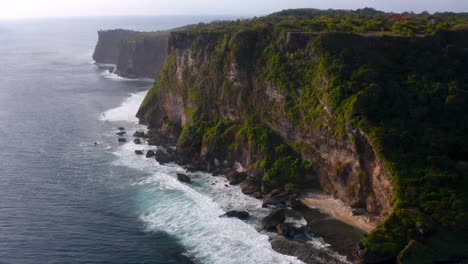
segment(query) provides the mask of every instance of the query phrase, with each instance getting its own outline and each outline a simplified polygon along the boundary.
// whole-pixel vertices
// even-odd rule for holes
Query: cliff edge
[[[224,160],[229,166],[246,172],[248,177],[241,186],[249,193],[257,192],[267,194],[276,188],[300,190],[311,187],[319,187],[353,207],[381,218],[381,223],[365,238],[358,251],[359,258],[365,263],[381,263],[395,261],[406,254],[429,254],[432,261],[447,261],[466,256],[467,210],[468,119],[468,89],[464,70],[468,65],[468,32],[442,32],[432,37],[412,38],[335,33],[294,32],[257,21],[247,27],[242,21],[228,25],[210,25],[170,34],[168,56],[154,86],[148,93],[137,114],[141,122],[148,125],[152,132],[177,139],[177,151],[188,160],[198,159],[207,163],[209,168]]]
[[[116,66],[115,73],[126,78],[147,78],[154,79],[161,67],[166,57],[166,54],[169,32],[164,31],[154,32],[141,32],[118,29],[114,30],[98,31],[98,40],[93,57],[97,64],[113,64]]]

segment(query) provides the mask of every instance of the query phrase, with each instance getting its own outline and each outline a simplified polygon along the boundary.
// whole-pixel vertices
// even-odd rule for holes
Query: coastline
[[[257,209],[267,210],[271,213],[271,207],[261,208],[262,199],[254,199],[258,201],[258,208],[254,209],[245,206],[245,202],[231,209],[245,210],[253,214],[251,219],[255,222],[247,221],[256,229],[256,233],[267,235],[272,248],[276,252],[286,256],[292,256],[305,263],[319,263],[319,260],[327,260],[322,263],[349,263],[354,260],[352,255],[344,254],[332,247],[313,232],[305,236],[301,235],[298,237],[285,237],[269,231],[261,231],[260,220],[270,213],[265,212],[258,215]],[[135,149],[141,148],[145,152],[149,149],[164,149],[172,149],[174,142],[158,133],[151,132],[146,125],[140,123],[126,134],[127,139],[126,148],[130,148],[129,158],[134,159],[139,159],[139,157],[133,153]],[[235,196],[249,197],[253,199],[252,195],[246,195],[242,193],[239,185],[228,185],[230,180],[222,173],[220,174],[221,178],[206,170],[206,168],[198,168],[193,171],[193,166],[197,167],[196,161],[191,161],[180,163],[180,157],[176,156],[170,157],[170,161],[161,163],[156,156],[158,163],[157,167],[168,165],[173,167],[172,163],[178,168],[183,169],[178,172],[184,173],[195,180],[200,179],[200,174],[209,174],[211,180],[205,186],[216,188],[228,193],[236,192]],[[115,121],[127,120],[138,123],[137,118],[122,113],[121,109],[117,108],[106,111],[100,120]],[[142,100],[146,91],[133,94],[122,103],[125,105],[132,105],[133,109]],[[136,131],[143,131],[142,141],[141,145],[136,145],[132,142],[134,138],[141,138],[132,133]],[[310,206],[305,202],[306,210],[315,210],[312,208],[306,206]],[[291,211],[297,211],[284,205],[285,209]],[[226,206],[222,204],[219,205],[227,212]],[[342,222],[349,225],[350,224],[337,217]],[[325,212],[331,216],[336,214]]]
[[[341,201],[323,193],[319,191],[311,191],[309,190],[303,194],[300,200],[309,207],[318,209],[323,212],[330,215],[347,224],[355,227],[361,230],[366,233],[371,232],[377,225],[380,220],[368,214],[362,214],[358,215],[353,213],[352,208],[346,205]]]

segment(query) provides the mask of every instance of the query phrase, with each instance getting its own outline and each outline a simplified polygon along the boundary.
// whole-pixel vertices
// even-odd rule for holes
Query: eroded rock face
[[[120,55],[121,43],[123,40],[137,35],[139,32],[128,30],[116,29],[114,30],[109,30],[101,31],[103,30],[98,31],[98,41],[94,51],[93,58],[97,63],[106,64],[117,64]]]
[[[167,32],[153,32],[149,33],[141,33],[133,37],[121,42],[120,53],[116,65],[117,69],[116,73],[120,76],[128,78],[146,78],[155,79],[161,68],[166,57],[167,48],[169,33]]]
[[[157,161],[161,164],[165,164],[167,163],[174,162],[176,159],[176,157],[170,153],[166,152],[162,150],[157,150],[154,155],[156,160]]]
[[[279,225],[284,223],[286,219],[285,213],[285,209],[274,209],[269,215],[262,219],[261,223],[262,229],[267,230],[273,229],[277,227]]]
[[[243,194],[253,194],[259,191],[260,189],[260,184],[257,180],[250,178],[247,179],[241,182],[240,186]]]
[[[116,66],[115,73],[122,77],[131,78],[147,78],[154,79],[158,73],[166,57],[169,33],[165,31],[155,32],[140,32],[128,30],[116,29],[114,30],[98,31],[98,42],[96,46],[93,58],[98,64],[112,64]]]
[[[211,79],[200,77],[200,72],[206,70],[209,52],[224,38],[217,33],[191,35],[179,32],[170,35],[168,53],[174,57],[175,77],[176,81],[163,88],[159,94],[158,101],[141,108],[138,114],[139,119],[154,130],[164,127],[165,120],[169,120],[178,127],[192,124],[191,115],[187,114],[188,109],[200,109],[209,113],[215,113],[221,118],[233,120],[242,123],[247,119],[240,97],[245,96],[252,98],[263,98],[254,102],[261,122],[267,125],[282,137],[285,141],[301,143],[301,157],[316,164],[316,173],[305,180],[308,184],[319,187],[353,207],[362,208],[375,216],[386,216],[391,210],[390,202],[393,190],[390,178],[385,170],[381,161],[377,158],[367,137],[362,131],[352,127],[347,127],[343,135],[337,136],[327,130],[327,126],[333,126],[333,110],[326,100],[319,101],[319,106],[324,110],[318,122],[323,123],[322,127],[303,129],[295,121],[288,117],[284,109],[289,95],[272,82],[258,82],[248,65],[235,56],[231,57],[227,68],[223,73],[223,79],[234,89],[241,89],[246,86],[253,91],[243,96],[239,90],[234,96],[218,100],[221,95],[220,85],[213,83]],[[230,164],[238,163],[238,167],[248,171],[252,164],[263,159],[261,153],[249,147],[247,142],[235,142],[242,148],[218,158],[228,160]],[[279,51],[285,53],[307,48],[310,42],[315,38],[317,34],[299,33],[288,33],[277,47]],[[202,91],[206,87],[216,87],[211,93],[203,96],[205,102],[198,101],[182,92],[193,76],[197,76]],[[244,193],[251,194],[260,191],[252,180],[245,180],[240,184]],[[254,43],[256,36],[239,36],[239,43]],[[205,159],[210,157],[209,146],[202,146],[200,156]],[[318,90],[328,84],[327,76],[323,76],[322,81],[316,84]],[[242,51],[246,57],[252,47],[246,46]],[[263,194],[267,194],[272,189],[268,186],[264,186]],[[262,175],[254,173],[254,177],[261,181]],[[198,43],[194,49],[193,43]],[[310,59],[316,59],[312,55]],[[175,86],[180,88],[169,88]]]
[[[234,169],[230,170],[225,174],[226,178],[229,180],[230,185],[235,185],[239,184],[244,180],[245,180],[247,176],[246,173],[240,172]]]

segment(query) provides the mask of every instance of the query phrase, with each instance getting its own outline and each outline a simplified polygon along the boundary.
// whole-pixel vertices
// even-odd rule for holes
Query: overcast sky
[[[288,8],[298,8],[303,7],[325,9],[329,8],[340,9],[355,9],[365,7],[371,7],[381,10],[398,12],[407,11],[417,12],[424,11],[434,12],[443,11],[468,12],[468,0],[2,0],[0,7],[0,18],[50,17],[63,16],[98,16],[137,15],[262,15]]]

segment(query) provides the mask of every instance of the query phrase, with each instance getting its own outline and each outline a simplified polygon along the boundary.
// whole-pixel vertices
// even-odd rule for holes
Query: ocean
[[[152,84],[152,80],[130,80],[119,77],[94,65],[91,58],[97,39],[97,30],[121,28],[145,31],[168,29],[202,21],[206,22],[223,17],[108,17],[104,18],[62,18],[0,21],[0,263],[257,263],[301,263],[297,258],[276,253],[268,240],[275,235],[258,231],[258,219],[267,214],[260,201],[241,194],[239,187],[233,186],[225,187],[226,179],[202,173],[191,174],[194,184],[188,185],[176,181],[175,174],[184,170],[176,164],[161,166],[155,160],[135,155],[134,149],[155,149],[155,146],[135,145],[131,135],[136,130],[144,130],[135,117],[139,105]],[[337,262],[346,262],[346,258],[337,252],[319,236],[311,236],[305,242],[336,257]],[[249,210],[254,215],[246,221],[218,217],[231,209]],[[116,134],[120,126],[126,127],[128,143],[118,144]]]

